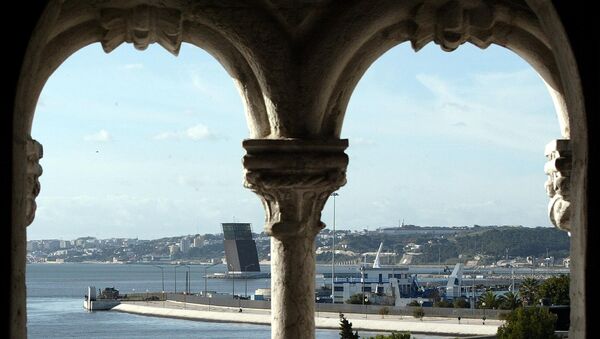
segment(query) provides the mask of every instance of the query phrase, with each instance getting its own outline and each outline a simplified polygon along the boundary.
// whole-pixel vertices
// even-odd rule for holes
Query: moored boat
[[[109,310],[116,306],[120,304],[120,298],[119,291],[114,288],[108,287],[102,290],[99,290],[97,295],[96,292],[95,286],[88,286],[88,292],[85,296],[83,307],[87,310],[91,311],[102,310]]]

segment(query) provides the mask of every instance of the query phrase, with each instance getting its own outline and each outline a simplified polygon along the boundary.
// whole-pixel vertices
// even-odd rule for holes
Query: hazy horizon
[[[50,238],[28,239],[28,241],[53,240],[75,240],[79,238],[89,238],[87,237],[95,238],[99,240],[112,239],[127,239],[150,240],[154,240],[166,238],[174,238],[192,236],[200,235],[201,236],[208,234],[215,235],[223,234],[222,230],[221,232],[209,233],[197,233],[161,236],[153,238],[133,237],[119,237],[115,236],[111,237],[95,237],[91,235],[83,235],[73,238],[66,239],[64,238]],[[460,228],[469,227],[467,228],[480,227],[484,228],[489,227],[507,227],[540,228],[552,228],[554,227],[538,226],[508,225],[495,225],[492,224],[488,225],[454,225],[450,226],[428,225],[404,225],[406,226],[429,227],[451,228],[453,227]],[[336,233],[342,231],[361,232],[366,230],[369,231],[375,231],[379,229],[391,228],[400,226],[382,226],[370,230],[366,229],[341,229],[336,226]],[[254,234],[259,234],[263,233],[263,228],[257,231],[254,227],[251,232]],[[329,228],[326,228],[321,231],[333,231]]]
[[[28,239],[74,239],[78,237],[156,239],[175,234],[220,233],[220,222],[251,222],[255,232],[262,229],[265,213],[258,197],[242,186],[243,177],[241,140],[249,137],[242,102],[231,78],[212,56],[185,43],[177,59],[155,44],[142,53],[125,44],[106,56],[97,43],[76,52],[49,79],[40,97],[33,124],[32,137],[44,145],[43,170],[36,220],[28,228]],[[495,45],[485,50],[466,44],[450,54],[431,44],[416,54],[405,43],[387,52],[368,70],[355,90],[347,110],[341,137],[349,139],[347,183],[336,198],[336,229],[356,230],[395,226],[401,223],[421,225],[522,225],[526,227],[552,227],[547,216],[548,199],[544,187],[544,145],[560,136],[558,121],[544,82],[527,63],[508,50]],[[321,218],[330,227],[333,223],[333,201],[330,197]]]

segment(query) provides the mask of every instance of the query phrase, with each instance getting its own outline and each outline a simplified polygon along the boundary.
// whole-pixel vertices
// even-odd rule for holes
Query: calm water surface
[[[142,316],[117,312],[87,312],[82,308],[83,298],[88,285],[98,288],[115,287],[123,294],[133,292],[158,291],[162,289],[162,278],[160,269],[151,265],[73,264],[27,264],[27,290],[28,334],[29,338],[270,338],[270,326],[228,323],[216,323]],[[202,291],[205,287],[209,290],[226,293],[251,294],[258,288],[268,287],[271,282],[267,279],[230,280],[210,279],[204,280],[204,267],[191,265],[189,272],[191,279],[191,292]],[[184,290],[186,267],[180,267],[176,270],[171,266],[165,266],[164,273],[165,291]],[[339,335],[337,330],[317,330],[317,339],[338,339]],[[208,269],[208,273],[226,270],[224,264]],[[420,339],[443,337],[419,336]],[[268,266],[264,266],[262,271],[268,271]]]

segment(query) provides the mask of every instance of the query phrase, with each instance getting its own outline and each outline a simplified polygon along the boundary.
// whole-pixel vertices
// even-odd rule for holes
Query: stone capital
[[[571,231],[570,216],[571,211],[570,206],[570,179],[572,156],[570,142],[568,139],[556,139],[546,145],[545,154],[548,160],[544,166],[544,170],[548,177],[545,185],[547,193],[551,200],[548,206],[548,212],[551,222],[558,228],[565,231]]]
[[[325,226],[320,220],[322,210],[329,196],[346,182],[346,169],[349,157],[344,153],[349,141],[340,139],[328,140],[268,139],[249,139],[242,143],[247,152],[243,159],[245,174],[244,186],[250,189],[260,196],[265,209],[266,219],[265,230],[269,235],[279,239],[294,237],[313,237]]]

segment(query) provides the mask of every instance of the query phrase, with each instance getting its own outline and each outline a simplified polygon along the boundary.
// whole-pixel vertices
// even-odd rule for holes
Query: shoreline
[[[426,317],[421,321],[413,318],[387,315],[384,319],[377,315],[369,315],[372,317],[365,319],[365,314],[345,313],[346,318],[352,323],[353,330],[388,333],[395,331],[406,331],[416,334],[427,334],[445,336],[476,336],[495,335],[498,327],[502,325],[503,321],[493,320],[488,320],[486,325],[482,325],[478,319],[464,319],[459,325],[455,319],[448,318]],[[243,313],[237,308],[213,306],[208,310],[207,305],[202,305],[171,301],[157,301],[155,302],[126,302],[114,307],[111,311],[130,313],[139,315],[199,321],[229,323],[244,323],[269,326],[271,322],[270,310],[243,308]],[[315,318],[315,327],[321,329],[339,329],[339,317],[337,313],[321,312]]]

